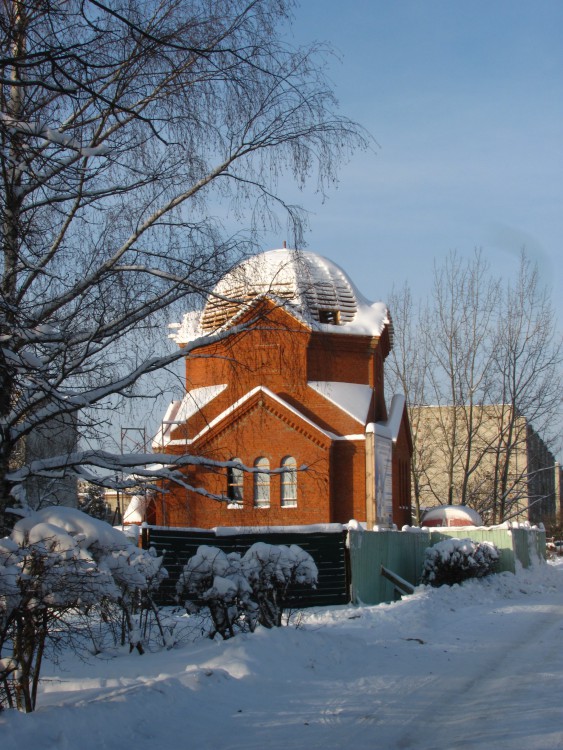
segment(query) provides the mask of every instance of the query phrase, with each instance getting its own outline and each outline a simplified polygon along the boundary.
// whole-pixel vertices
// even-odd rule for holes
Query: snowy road
[[[0,750],[124,750],[174,750],[178,747],[202,750],[339,750],[350,747],[354,750],[468,750],[555,750],[563,746],[563,567],[542,566],[516,577],[507,574],[453,588],[422,589],[397,604],[371,607],[324,609],[308,615],[303,625],[241,636],[227,642],[200,640],[166,652],[112,656],[85,664],[70,656],[60,668],[53,668],[40,696],[40,710],[28,717],[11,712],[0,715]]]
[[[497,610],[483,627],[475,630],[481,645],[474,645],[469,656],[465,654],[452,658],[452,674],[445,673],[435,677],[424,696],[416,696],[414,711],[407,714],[406,729],[397,734],[395,747],[431,750],[442,748],[524,748],[541,750],[563,747],[563,602],[535,607],[533,614],[527,609],[510,608]],[[430,724],[430,731],[421,731],[421,727]],[[491,628],[496,631],[491,639]]]

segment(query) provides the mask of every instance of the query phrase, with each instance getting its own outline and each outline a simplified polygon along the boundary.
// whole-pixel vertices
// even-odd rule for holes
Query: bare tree
[[[489,396],[491,355],[489,344],[495,308],[498,297],[497,282],[490,278],[489,269],[479,250],[464,263],[455,252],[448,256],[442,268],[435,266],[431,307],[426,308],[423,323],[425,344],[429,353],[428,381],[427,390],[432,403],[442,408],[437,411],[438,419],[439,444],[444,455],[441,465],[447,479],[447,487],[441,502],[466,504],[470,496],[470,481],[482,458],[475,445],[476,437],[480,432],[484,413],[482,408]]]
[[[554,327],[554,314],[548,291],[540,285],[537,268],[523,252],[521,256],[518,276],[514,282],[507,285],[492,347],[496,374],[493,393],[496,402],[500,405],[497,417],[497,438],[494,445],[494,465],[490,479],[491,513],[493,521],[499,521],[512,514],[519,504],[524,493],[528,494],[530,503],[543,503],[545,491],[549,492],[549,484],[535,473],[543,469],[534,466],[534,446],[530,444],[529,424],[533,424],[535,433],[540,434],[547,445],[553,446],[560,426],[558,417],[561,413],[563,380],[561,373],[563,358],[563,344]],[[519,466],[514,459],[519,450],[529,450],[531,460]],[[538,489],[530,497],[530,486]]]
[[[517,280],[504,286],[491,272],[480,251],[465,263],[453,252],[442,267],[435,266],[433,293],[428,303],[416,314],[408,286],[391,299],[396,332],[391,370],[393,377],[401,383],[407,395],[414,442],[413,477],[416,505],[465,503],[478,510],[486,521],[498,523],[522,511],[523,503],[540,508],[546,499],[554,500],[552,447],[561,411],[561,340],[557,338],[549,293],[540,286],[537,271],[523,252]]]
[[[333,113],[334,100],[323,75],[323,48],[295,49],[283,41],[280,25],[287,21],[290,3],[285,0],[132,0],[127,2],[2,0],[0,54],[0,221],[2,228],[0,351],[0,528],[5,529],[4,509],[22,474],[10,474],[18,442],[48,421],[66,414],[80,414],[79,432],[98,423],[97,408],[129,395],[137,381],[187,353],[150,356],[150,329],[168,307],[188,295],[199,297],[251,244],[259,230],[277,221],[277,208],[286,214],[296,246],[301,242],[304,217],[301,210],[280,198],[279,181],[284,174],[301,187],[312,176],[321,192],[334,180],[338,164],[354,147],[365,147],[369,140],[357,125]],[[33,471],[60,472],[96,460],[110,466],[111,458],[90,453],[37,466]],[[227,231],[235,223],[246,231]]]
[[[400,289],[392,291],[388,301],[393,319],[393,345],[385,371],[386,382],[389,392],[401,391],[405,395],[411,424],[413,451],[411,465],[413,498],[416,524],[420,522],[421,514],[421,498],[428,489],[426,477],[434,459],[434,453],[429,444],[418,438],[421,434],[420,424],[426,399],[425,391],[427,386],[428,349],[424,344],[424,332],[422,328],[420,308],[415,308],[411,288],[405,283]]]

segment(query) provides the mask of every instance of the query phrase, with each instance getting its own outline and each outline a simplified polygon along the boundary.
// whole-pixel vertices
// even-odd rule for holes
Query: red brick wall
[[[237,458],[251,468],[258,457],[268,458],[271,470],[278,468],[283,457],[291,455],[308,469],[298,473],[298,503],[296,508],[282,508],[280,502],[280,477],[274,474],[270,479],[270,509],[255,508],[253,501],[253,474],[244,476],[244,503],[242,509],[229,509],[227,505],[185,489],[170,488],[165,504],[156,502],[157,524],[207,528],[219,525],[288,525],[365,520],[365,442],[361,440],[332,440],[261,390],[209,431],[208,424],[257,386],[265,386],[326,432],[339,436],[363,434],[365,427],[307,385],[308,379],[364,384],[374,388],[374,397],[366,422],[381,420],[387,416],[383,391],[383,361],[389,350],[387,329],[382,338],[314,332],[269,300],[264,300],[253,310],[256,320],[248,329],[199,348],[186,357],[186,381],[188,390],[208,385],[227,384],[227,388],[184,425],[172,430],[172,439],[182,441],[202,434],[194,443],[167,447],[168,451],[188,450],[192,453],[221,461]],[[226,469],[198,468],[190,469],[189,480],[193,487],[202,487],[214,494],[226,494]],[[397,460],[404,460],[406,442],[397,452]]]
[[[412,525],[411,486],[411,461],[412,449],[407,414],[405,408],[397,441],[393,447],[392,468],[393,521],[400,529],[403,525]]]
[[[354,441],[344,440],[333,443],[331,471],[331,484],[332,492],[331,497],[332,517],[335,522],[345,523],[352,519],[360,521],[366,521],[365,441]]]
[[[245,466],[252,467],[256,458],[263,457],[270,461],[270,470],[278,469],[284,456],[293,455],[299,468],[306,465],[306,469],[297,473],[297,507],[281,507],[280,489],[281,475],[272,474],[270,478],[270,508],[254,508],[253,488],[254,474],[244,472],[244,499],[242,509],[227,508],[227,502],[220,502],[183,489],[171,488],[166,502],[167,517],[157,510],[157,523],[205,528],[216,526],[249,525],[287,525],[325,523],[331,522],[328,479],[330,462],[329,452],[330,441],[317,431],[292,423],[292,414],[278,408],[276,403],[262,396],[257,396],[249,407],[237,415],[235,422],[221,426],[198,445],[198,454],[223,462],[237,457]],[[204,487],[210,493],[227,494],[227,473],[225,469],[211,469],[207,467],[193,467],[189,473],[189,481],[196,487]]]
[[[197,435],[206,424],[255,387],[263,384],[328,431],[341,435],[363,433],[363,426],[322,396],[307,386],[307,380],[331,380],[372,385],[376,375],[382,389],[382,359],[376,348],[377,338],[325,334],[323,347],[319,346],[318,336],[313,340],[310,331],[282,309],[274,309],[267,318],[260,318],[257,326],[213,344],[200,348],[186,358],[186,380],[188,389],[217,384],[229,384],[227,389],[189,422],[188,428],[189,436]],[[373,407],[367,421],[385,418],[381,404],[383,396],[376,394]],[[184,428],[177,428],[172,435],[176,439],[183,439],[186,435]]]

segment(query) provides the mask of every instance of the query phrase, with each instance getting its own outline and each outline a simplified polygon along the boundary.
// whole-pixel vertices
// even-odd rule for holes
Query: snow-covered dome
[[[295,312],[314,328],[328,330],[338,327],[340,332],[379,336],[386,324],[390,324],[386,305],[381,302],[372,304],[358,291],[344,271],[330,260],[313,252],[292,250],[284,248],[264,252],[244,260],[222,278],[211,293],[201,315],[188,314],[173,337],[179,343],[184,343],[197,335],[209,333],[220,329],[227,325],[256,298],[266,294]]]
[[[421,526],[429,527],[482,526],[482,519],[478,512],[468,506],[460,505],[445,505],[432,508],[426,511],[421,522]]]

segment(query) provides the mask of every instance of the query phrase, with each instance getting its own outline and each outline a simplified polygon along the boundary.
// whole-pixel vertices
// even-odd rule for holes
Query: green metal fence
[[[448,538],[469,538],[476,542],[490,541],[498,548],[500,555],[497,571],[515,572],[518,564],[525,568],[537,561],[545,558],[545,532],[537,529],[464,528],[447,528],[443,528],[417,532],[379,531],[374,532],[354,531],[349,532],[349,543],[351,574],[351,598],[354,603],[375,604],[394,601],[399,596],[396,586],[381,575],[382,565],[414,586],[419,583],[426,549]]]
[[[236,551],[243,553],[256,541],[288,545],[297,544],[311,554],[319,570],[319,581],[316,590],[296,587],[291,593],[290,607],[322,606],[346,603],[351,600],[356,603],[375,604],[393,601],[399,597],[397,585],[380,574],[383,567],[412,585],[418,585],[427,548],[447,538],[469,538],[476,542],[488,541],[494,543],[501,553],[497,570],[515,572],[518,565],[526,568],[540,559],[545,559],[545,532],[534,529],[474,528],[470,527],[430,529],[416,532],[382,531],[373,532],[361,531],[348,531],[348,551],[345,532],[293,532],[287,529],[282,532],[269,531],[217,536],[213,530],[206,531],[149,527],[147,543],[164,556],[164,564],[170,575],[160,591],[160,603],[166,604],[174,602],[175,583],[186,560],[197,552],[197,547],[204,544],[219,547],[226,552]]]
[[[410,583],[414,584],[418,583],[425,549],[429,546],[429,533],[386,532],[373,532],[351,531],[349,535],[349,544],[351,571],[351,600],[356,603],[374,604],[391,601],[396,598],[394,585],[381,575],[381,567],[384,566]]]

